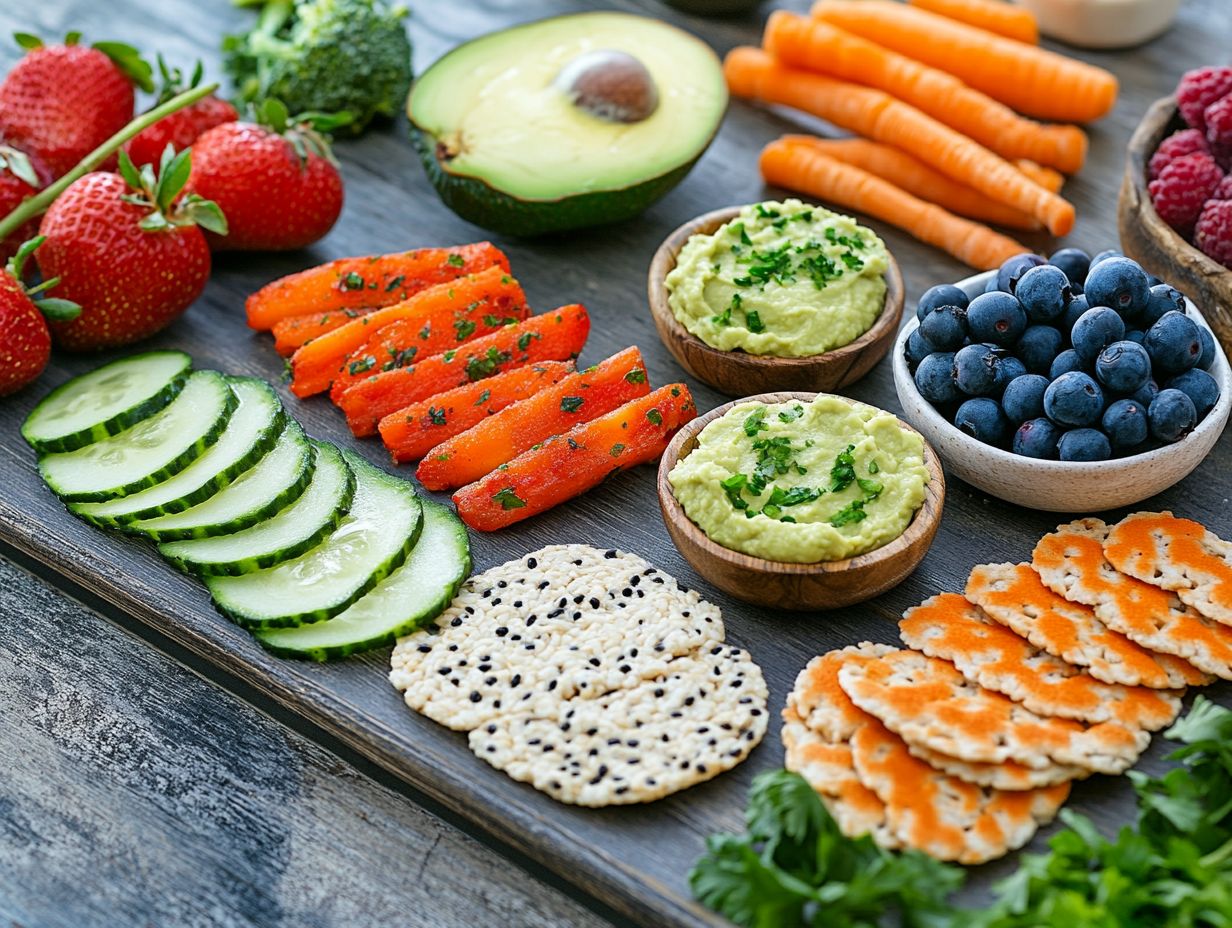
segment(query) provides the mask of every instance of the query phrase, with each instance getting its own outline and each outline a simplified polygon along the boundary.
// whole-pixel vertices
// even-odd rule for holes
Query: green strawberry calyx
[[[0,171],[7,171],[30,186],[36,189],[40,188],[43,184],[27,154],[11,146],[0,144]]]
[[[78,316],[82,310],[81,306],[69,300],[38,295],[44,294],[58,284],[61,280],[59,276],[48,279],[32,287],[26,286],[22,280],[26,264],[32,254],[44,243],[46,237],[39,235],[23,243],[4,268],[19,284],[34,304],[49,321],[60,322],[70,321]]]
[[[100,41],[93,43],[92,47],[106,55],[135,86],[148,93],[153,91],[152,66],[142,58],[138,49],[125,43],[113,41]],[[13,37],[20,48],[31,50],[42,48],[45,44],[40,37],[32,33],[16,32]],[[64,42],[65,46],[74,46],[80,43],[82,32],[72,31],[66,34]]]
[[[200,85],[204,75],[203,65],[200,59],[197,60],[189,77],[185,79],[184,73],[180,68],[169,66],[161,53],[157,53],[156,59],[160,80],[156,103],[164,103],[186,90],[194,88]]]
[[[256,122],[284,138],[292,147],[299,159],[302,171],[312,155],[319,156],[335,166],[339,165],[331,149],[329,133],[352,122],[354,118],[352,112],[344,110],[334,113],[308,111],[291,116],[285,104],[276,98],[268,98],[253,108],[253,115]]]
[[[181,198],[180,194],[191,172],[191,148],[186,148],[177,153],[171,144],[164,149],[157,171],[149,163],[138,170],[124,150],[119,152],[119,172],[133,193],[121,195],[123,201],[151,210],[140,222],[139,226],[143,231],[154,232],[195,225],[220,235],[226,235],[228,230],[227,221],[221,209],[215,202],[191,193]]]

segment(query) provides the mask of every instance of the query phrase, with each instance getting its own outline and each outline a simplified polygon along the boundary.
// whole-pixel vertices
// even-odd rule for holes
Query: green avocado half
[[[596,12],[555,17],[487,35],[457,47],[433,64],[414,84],[407,105],[412,137],[430,178],[443,201],[463,218],[496,233],[530,236],[620,221],[637,215],[679,182],[709,145],[723,118],[728,98],[720,61],[700,39],[663,22],[631,14]]]

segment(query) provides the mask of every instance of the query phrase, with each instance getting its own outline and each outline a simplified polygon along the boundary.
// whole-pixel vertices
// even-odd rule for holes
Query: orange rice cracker
[[[1084,779],[1092,774],[1091,770],[1071,765],[1053,764],[1043,768],[1033,768],[1011,761],[1000,763],[974,763],[960,760],[918,745],[907,744],[910,753],[939,771],[975,785],[1001,790],[1018,791],[1048,787],[1078,779]]]

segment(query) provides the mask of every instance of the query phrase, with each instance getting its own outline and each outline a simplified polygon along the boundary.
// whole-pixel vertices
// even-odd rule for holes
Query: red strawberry
[[[42,238],[34,238],[21,246],[5,268],[0,268],[0,395],[10,394],[36,380],[45,368],[50,355],[51,339],[46,318],[69,320],[81,311],[79,307],[66,300],[35,296],[56,285],[57,281],[49,280],[35,288],[26,288],[22,282],[24,265],[30,254],[42,244]]]
[[[6,216],[24,200],[46,186],[52,180],[50,171],[38,156],[30,156],[10,146],[0,145],[0,217]],[[0,266],[15,255],[22,242],[37,236],[38,222],[36,218],[30,220],[9,236],[0,241]]]
[[[209,249],[200,225],[225,234],[226,224],[216,205],[192,195],[176,200],[191,167],[191,148],[175,156],[164,155],[157,178],[151,165],[138,171],[123,152],[120,157],[121,174],[94,171],[71,184],[45,214],[40,229],[47,241],[36,257],[44,277],[61,277],[60,294],[82,305],[81,315],[70,323],[51,326],[57,344],[69,350],[94,350],[127,344],[155,333],[180,315],[200,294],[208,278],[211,264]]]
[[[126,125],[134,115],[134,83],[146,90],[152,89],[149,66],[131,46],[103,41],[90,48],[76,44],[80,34],[71,33],[63,46],[44,46],[37,37],[19,33],[18,42],[30,50],[0,84],[0,138],[42,158],[57,178],[65,174],[85,156]]]
[[[158,164],[168,144],[178,151],[191,146],[202,133],[218,125],[238,119],[238,113],[233,105],[211,94],[153,124],[125,143],[124,149],[138,168],[148,164]],[[164,83],[158,98],[151,107],[164,103],[185,90],[199,86],[202,76],[202,67],[199,61],[187,86],[179,69],[169,70],[160,54],[157,61]]]
[[[336,222],[343,205],[343,183],[325,138],[307,122],[289,124],[284,106],[271,99],[263,108],[262,123],[237,122],[220,125],[203,134],[194,145],[193,167],[186,189],[218,204],[227,217],[229,231],[225,239],[209,237],[214,249],[289,250],[304,247],[322,238]]]

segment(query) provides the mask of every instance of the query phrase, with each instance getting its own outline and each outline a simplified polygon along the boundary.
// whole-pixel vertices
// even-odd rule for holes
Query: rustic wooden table
[[[29,454],[12,438],[37,389],[0,405],[3,539],[0,568],[0,701],[0,920],[19,926],[453,924],[563,925],[712,923],[682,898],[682,874],[711,829],[738,827],[741,796],[751,774],[781,761],[776,733],[742,769],[685,797],[624,818],[587,817],[538,799],[469,763],[453,774],[455,785],[470,775],[504,792],[521,817],[491,828],[504,842],[485,847],[457,829],[479,830],[469,797],[423,796],[343,743],[325,711],[291,714],[299,690],[267,673],[244,681],[200,657],[230,633],[208,622],[187,634],[168,612],[143,612],[140,596],[184,597],[184,618],[204,616],[201,596],[157,567],[155,558],[97,534],[86,537],[36,490]],[[681,375],[654,335],[644,301],[644,271],[656,244],[678,223],[713,207],[763,198],[753,162],[759,145],[800,122],[736,102],[716,143],[686,182],[638,221],[553,242],[504,242],[536,308],[580,298],[597,319],[587,360],[634,341],[644,349],[655,384]],[[335,232],[308,253],[222,258],[201,306],[158,341],[189,346],[203,362],[273,378],[277,363],[267,346],[232,324],[222,344],[212,342],[254,285],[328,257],[477,238],[481,233],[452,216],[431,193],[398,125],[337,148],[348,185],[348,206]],[[915,577],[872,604],[823,616],[777,616],[722,601],[733,639],[749,646],[767,669],[775,709],[806,656],[865,637],[893,640],[893,616],[937,589],[956,589],[974,562],[1021,558],[1056,517],[1007,506],[951,480],[945,518],[934,548]],[[1232,27],[1224,0],[1186,0],[1176,27],[1143,49],[1084,56],[1117,72],[1124,88],[1116,111],[1092,129],[1091,161],[1065,188],[1081,217],[1069,242],[1095,252],[1115,243],[1115,204],[1126,140],[1147,103],[1169,91],[1186,67],[1225,60]],[[52,37],[80,28],[91,38],[120,38],[184,64],[199,56],[218,75],[217,39],[249,18],[223,0],[10,0],[0,6],[0,35],[21,29]],[[657,515],[651,471],[644,469],[508,536],[475,539],[479,568],[548,542],[614,539],[713,596],[672,550]],[[420,0],[410,25],[419,70],[457,42],[508,23],[591,7],[585,2],[495,0]],[[1225,437],[1195,475],[1157,500],[1232,536],[1232,439]],[[965,277],[966,268],[892,230],[881,230],[904,269],[910,301],[932,283]],[[762,17],[712,22],[678,15],[654,0],[611,0],[605,5],[669,18],[703,35],[720,51],[756,39]],[[324,679],[346,697],[386,700],[390,724],[410,725],[380,686],[380,654],[351,668],[294,668],[298,679]],[[1130,814],[1126,781],[1098,778],[1077,787],[1073,803],[1110,829]],[[559,822],[576,835],[622,833],[601,861],[617,875],[607,880],[594,860],[556,857]],[[849,392],[858,398],[897,410],[887,362]],[[93,598],[62,575],[85,570],[141,569],[144,575],[87,583],[112,602]],[[346,431],[321,403],[293,407],[314,433],[340,438]],[[82,362],[57,359],[47,380],[59,383]],[[1013,864],[1009,862],[977,873],[977,888]],[[17,59],[16,46],[0,43],[0,69]],[[1158,742],[1142,766],[1155,771],[1165,750]],[[531,859],[515,852],[522,839],[543,851]],[[722,399],[700,388],[703,411]],[[1220,702],[1232,702],[1227,685],[1209,691]],[[383,744],[366,755],[391,766]],[[232,670],[261,657],[250,648]],[[350,683],[361,670],[376,682]]]

